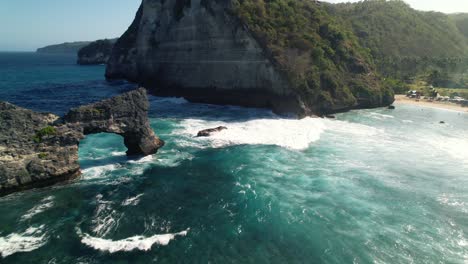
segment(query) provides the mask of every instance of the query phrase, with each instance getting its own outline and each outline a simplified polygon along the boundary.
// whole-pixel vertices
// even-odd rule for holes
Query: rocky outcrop
[[[106,77],[110,79],[124,78],[140,84],[158,95],[171,96],[182,96],[191,101],[199,102],[272,108],[279,112],[300,112],[302,107],[296,94],[291,90],[285,77],[277,70],[259,45],[238,19],[226,11],[230,5],[230,1],[213,1],[208,9],[206,1],[194,0],[190,1],[170,0],[166,1],[154,0],[144,0],[133,23],[128,30],[117,42],[107,66]]]
[[[154,154],[164,143],[157,138],[150,126],[148,118],[149,104],[145,89],[141,88],[140,89],[104,101],[70,110],[63,119],[65,123],[75,125],[81,129],[84,135],[106,132],[121,135],[124,139],[124,145],[128,148],[127,155],[147,155]]]
[[[300,71],[289,71],[274,58],[279,51],[259,42],[268,32],[254,33],[253,27],[246,24],[236,12],[235,5],[246,1],[224,0],[209,1],[203,0],[144,0],[132,24],[124,35],[117,41],[107,65],[106,74],[107,79],[126,79],[140,84],[155,94],[165,96],[182,96],[190,101],[197,102],[270,108],[279,113],[292,112],[302,116],[316,113],[320,114],[341,111],[359,107],[375,107],[390,104],[393,100],[393,92],[382,90],[378,79],[366,62],[352,57],[357,49],[347,52],[343,52],[350,44],[345,42],[336,53],[330,39],[324,39],[320,45],[330,45],[318,51],[319,56],[326,49],[331,63],[336,63],[329,72],[310,73],[306,70],[308,76],[317,75],[314,82],[293,80],[289,72],[300,75],[303,65],[310,64],[311,51],[298,53],[296,48],[283,48],[280,53],[286,56],[282,63],[286,64],[290,63]],[[322,34],[332,39],[334,36],[325,24],[315,35]],[[342,58],[331,54],[346,53]],[[337,34],[335,36],[344,36],[348,33]],[[317,46],[316,42],[310,46]],[[340,78],[341,82],[334,81]]]
[[[106,64],[109,59],[114,45],[116,41],[116,39],[107,40],[109,39],[105,39],[103,40],[97,40],[82,48],[78,52],[78,59],[77,63],[81,65],[93,65]]]
[[[222,126],[218,126],[220,127],[213,128],[202,130],[197,133],[197,137],[208,137],[212,135],[213,133],[220,132],[224,130],[227,130],[227,127]]]
[[[106,132],[122,135],[128,150],[126,155],[145,155],[154,154],[164,143],[154,133],[150,126],[147,115],[149,107],[145,89],[139,89],[134,91],[97,103],[71,110],[64,118],[51,114],[39,113],[4,102],[0,102],[0,195],[34,187],[46,186],[57,182],[75,177],[80,174],[80,167],[78,161],[78,148],[80,140],[87,134]]]

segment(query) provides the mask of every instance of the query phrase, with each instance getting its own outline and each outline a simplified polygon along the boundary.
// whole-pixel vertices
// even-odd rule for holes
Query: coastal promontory
[[[80,166],[78,160],[78,149],[80,140],[89,134],[106,132],[121,135],[128,150],[126,155],[148,155],[156,153],[165,143],[157,137],[149,125],[148,114],[149,104],[145,89],[138,89],[113,98],[89,105],[73,109],[62,118],[52,114],[35,112],[6,102],[0,102],[0,195],[31,188],[46,186],[65,180],[73,178],[80,174]]]
[[[91,65],[106,64],[109,59],[114,45],[117,39],[104,39],[102,40],[98,40],[91,43],[85,46],[78,51],[78,58],[77,63],[80,65]]]
[[[106,74],[107,79],[126,79],[140,84],[155,94],[165,96],[181,96],[191,101],[198,102],[270,108],[279,113],[294,113],[300,116],[337,112],[357,108],[369,108],[389,105],[395,100],[392,89],[385,86],[377,73],[368,50],[361,47],[351,29],[345,24],[333,18],[318,1],[280,0],[276,1],[230,0],[204,1],[194,0],[143,0],[134,20],[125,34],[117,41],[107,65]]]

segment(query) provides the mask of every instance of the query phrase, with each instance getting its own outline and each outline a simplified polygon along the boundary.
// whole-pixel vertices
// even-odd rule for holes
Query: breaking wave
[[[174,239],[178,236],[186,236],[190,229],[177,233],[173,233],[156,235],[150,237],[138,236],[131,237],[117,241],[90,236],[89,234],[82,234],[80,230],[78,230],[78,234],[81,238],[81,243],[87,246],[95,249],[100,251],[112,253],[119,252],[127,252],[135,250],[146,251],[152,250],[151,249],[154,244],[165,246],[167,245]]]
[[[30,252],[35,250],[41,247],[47,243],[46,233],[43,231],[45,226],[41,225],[41,226],[37,228],[33,227],[28,228],[25,232],[21,233],[13,233],[5,237],[0,237],[0,255],[4,258],[19,252]]]
[[[140,198],[145,194],[141,194],[137,195],[138,196],[128,198],[124,201],[123,201],[121,205],[124,206],[134,206],[138,205],[139,201],[140,203]]]
[[[28,220],[37,215],[41,213],[54,206],[54,198],[52,195],[41,200],[40,204],[35,206],[29,210],[28,210],[26,214],[21,217],[21,221]]]
[[[256,119],[243,122],[227,122],[211,121],[196,119],[186,119],[181,123],[182,127],[182,131],[177,131],[174,133],[182,133],[191,137],[195,136],[200,130],[221,126],[225,126],[229,129],[214,134],[208,138],[197,138],[198,141],[204,142],[208,141],[212,147],[221,147],[231,145],[253,144],[262,145],[274,145],[297,150],[302,150],[308,148],[311,143],[320,139],[320,135],[325,131],[325,121],[317,118],[305,118],[300,120],[294,119],[279,119]]]

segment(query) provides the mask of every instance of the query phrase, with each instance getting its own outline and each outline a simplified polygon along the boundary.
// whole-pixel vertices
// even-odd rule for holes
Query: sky
[[[52,44],[75,41],[91,41],[106,38],[113,38],[121,36],[129,26],[133,20],[142,0],[0,0],[0,51],[33,51],[40,47]]]
[[[52,44],[75,41],[91,41],[104,38],[113,38],[121,36],[132,22],[141,0],[0,0],[0,51],[33,51],[40,47]],[[464,12],[468,13],[468,0],[405,0],[413,7],[420,10],[440,11],[447,13]],[[325,0],[329,2],[349,2],[340,0]]]

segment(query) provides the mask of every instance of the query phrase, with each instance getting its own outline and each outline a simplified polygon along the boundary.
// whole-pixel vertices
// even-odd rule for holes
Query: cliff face
[[[105,39],[103,40],[97,40],[82,48],[78,52],[78,59],[77,63],[81,65],[91,65],[106,64],[109,59],[114,45],[116,41],[116,39],[107,40],[109,39]]]
[[[272,107],[280,111],[285,110],[300,111],[296,95],[288,88],[287,81],[275,68],[254,39],[238,20],[225,11],[228,3],[220,3],[213,1],[209,9],[203,6],[204,1],[194,0],[189,2],[174,1],[144,0],[130,29],[119,39],[107,67],[106,78],[123,78],[138,82],[156,94],[165,95],[181,95],[192,101],[264,107]]]
[[[158,95],[173,96],[182,96],[192,101],[222,104],[231,104],[247,106],[272,108],[276,113],[292,112],[301,115],[337,111],[362,106],[377,106],[390,103],[384,102],[382,92],[375,98],[363,98],[357,93],[353,96],[347,87],[345,92],[334,91],[335,87],[329,88],[330,92],[321,96],[321,90],[312,96],[297,89],[284,66],[279,64],[268,45],[261,45],[258,41],[259,37],[235,10],[237,1],[227,0],[208,1],[204,0],[143,0],[134,21],[125,34],[117,41],[107,65],[106,74],[107,79],[126,79],[140,84]],[[291,49],[289,62],[296,64],[303,60],[302,53],[297,54],[296,49]],[[324,86],[329,81],[325,77]],[[322,100],[329,100],[323,104]],[[368,72],[361,73],[367,76]],[[355,68],[363,68],[359,65]]]
[[[149,105],[144,88],[100,102],[72,110],[63,118],[50,114],[38,113],[4,102],[0,102],[0,195],[28,188],[45,186],[78,176],[80,172],[80,167],[78,161],[78,150],[79,142],[85,135],[104,132],[115,133],[123,136],[128,155],[145,155],[154,154],[164,143],[154,133],[150,127],[147,115]]]

